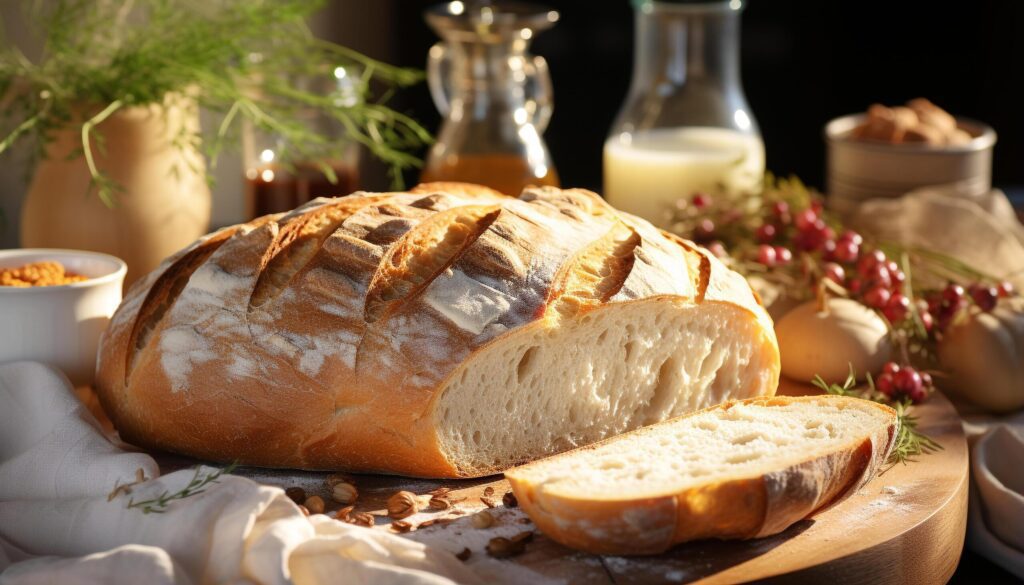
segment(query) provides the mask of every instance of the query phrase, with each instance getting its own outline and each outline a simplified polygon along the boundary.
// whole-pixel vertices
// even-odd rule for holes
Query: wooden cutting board
[[[946,398],[939,394],[914,410],[920,418],[920,428],[942,444],[944,450],[920,457],[917,462],[893,467],[839,505],[776,536],[750,541],[706,541],[682,545],[661,556],[629,558],[586,555],[564,547],[537,533],[521,555],[501,560],[489,557],[483,549],[491,537],[510,536],[535,528],[518,508],[506,509],[500,502],[509,485],[500,477],[455,481],[433,481],[370,475],[354,476],[360,493],[356,510],[376,513],[376,529],[394,532],[384,511],[387,498],[400,489],[423,494],[440,487],[450,487],[452,500],[465,498],[448,511],[420,513],[406,520],[419,527],[403,536],[456,552],[470,549],[469,563],[487,582],[541,584],[547,583],[630,584],[687,583],[718,584],[758,580],[826,584],[945,583],[954,572],[964,543],[968,488],[968,454],[959,416]],[[285,471],[246,468],[235,471],[264,483],[284,487],[301,486],[310,495],[329,496],[324,473]],[[472,527],[470,515],[486,507],[480,498],[491,487],[498,506],[490,511],[498,522],[486,530]],[[813,390],[806,386],[784,385],[783,394],[809,394]],[[162,466],[168,471],[195,462],[168,458]],[[341,506],[329,503],[328,512]],[[434,525],[421,525],[434,519]]]

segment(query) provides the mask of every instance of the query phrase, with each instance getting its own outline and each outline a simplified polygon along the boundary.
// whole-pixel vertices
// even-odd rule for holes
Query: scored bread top
[[[399,472],[446,475],[453,470],[437,457],[416,455],[436,449],[431,432],[422,425],[433,393],[470,354],[507,332],[537,320],[572,317],[602,305],[661,296],[687,299],[694,303],[725,302],[741,307],[771,335],[771,322],[745,280],[700,247],[660,231],[643,220],[614,210],[595,194],[578,189],[530,188],[515,199],[473,184],[424,184],[404,193],[358,193],[337,199],[319,199],[286,214],[268,216],[212,233],[172,257],[132,287],[103,337],[96,380],[101,399],[124,436],[139,443],[216,459],[235,458],[256,464],[320,468],[374,469],[380,459],[353,442],[349,453],[327,454],[325,444],[336,450],[338,428],[358,428],[363,441],[390,451]],[[251,443],[255,433],[262,438],[259,447]]]

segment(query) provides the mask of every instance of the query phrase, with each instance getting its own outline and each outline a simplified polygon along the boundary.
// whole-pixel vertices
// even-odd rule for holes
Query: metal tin
[[[910,191],[925,186],[956,184],[958,191],[968,196],[980,196],[991,190],[991,168],[992,154],[997,138],[995,131],[985,124],[965,118],[957,118],[958,127],[974,137],[969,143],[961,145],[937,146],[922,144],[892,144],[852,139],[849,133],[865,120],[866,114],[855,114],[834,119],[825,126],[825,138],[827,145],[827,190],[830,207],[840,215],[848,214],[862,201],[873,198],[892,198],[901,196]]]

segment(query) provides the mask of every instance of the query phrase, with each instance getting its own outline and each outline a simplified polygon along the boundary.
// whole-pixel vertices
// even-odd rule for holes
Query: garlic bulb
[[[795,381],[810,382],[817,374],[830,383],[843,381],[848,375],[851,365],[858,374],[877,373],[890,356],[891,346],[886,325],[875,312],[857,302],[847,299],[828,299],[826,312],[818,312],[818,301],[810,301],[786,313],[775,326],[780,349],[782,374]]]
[[[949,377],[936,379],[942,388],[986,410],[999,413],[1024,408],[1024,298],[1001,300],[992,313],[975,313],[964,321],[954,325],[948,330],[938,348],[939,366]]]

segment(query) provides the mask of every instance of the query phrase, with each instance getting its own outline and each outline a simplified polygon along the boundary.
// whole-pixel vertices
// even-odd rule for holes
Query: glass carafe
[[[670,1],[634,0],[636,24],[634,68],[630,91],[604,146],[604,195],[614,206],[664,226],[676,201],[698,192],[740,194],[757,191],[764,173],[764,148],[756,122],[750,111],[741,85],[739,55],[741,0]]]
[[[517,195],[527,185],[558,185],[557,174],[542,136],[551,116],[553,105],[550,76],[544,58],[527,54],[528,44],[535,34],[552,26],[558,19],[558,13],[538,5],[513,2],[476,3],[454,1],[427,9],[425,20],[443,40],[430,49],[427,71],[431,94],[444,119],[435,144],[430,150],[420,181],[462,181],[482,184],[511,195]]]

